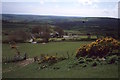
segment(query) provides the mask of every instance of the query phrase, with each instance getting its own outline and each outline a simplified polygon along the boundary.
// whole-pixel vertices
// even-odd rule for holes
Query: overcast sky
[[[43,15],[50,15],[67,16],[72,16],[89,17],[113,17],[117,18],[118,16],[118,3],[120,0],[2,0],[2,13],[9,14],[26,14]]]

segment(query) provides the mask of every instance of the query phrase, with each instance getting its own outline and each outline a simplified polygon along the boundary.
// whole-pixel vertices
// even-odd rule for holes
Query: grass
[[[89,67],[91,66],[83,68],[81,67],[77,67],[70,69],[68,69],[66,64],[65,63],[69,61],[64,61],[60,63],[55,66],[60,66],[60,69],[59,70],[55,70],[50,68],[48,68],[41,70],[38,69],[39,65],[35,63],[27,65],[28,66],[22,67],[17,67],[15,68],[14,66],[14,71],[6,72],[8,73],[3,73],[3,78],[118,78],[118,67],[115,65],[114,64],[110,65],[100,65],[96,67]],[[9,65],[8,63],[7,65]]]
[[[17,44],[18,48],[21,53],[22,54],[26,53],[24,52],[28,53],[29,57],[38,56],[40,56],[40,54],[46,54],[55,55],[57,52],[59,57],[60,56],[64,54],[65,56],[67,52],[70,54],[75,54],[77,48],[78,48],[82,45],[90,43],[91,42],[84,41],[80,41],[82,42],[52,42],[45,44],[40,44],[42,43],[37,44],[25,43]],[[8,44],[4,44],[2,45],[3,49],[3,57],[8,57],[13,56],[16,52],[13,48],[12,50]]]
[[[72,68],[69,68],[69,66],[75,62],[73,61],[72,63],[71,57],[70,59],[64,60],[53,65],[47,68],[43,69],[39,69],[40,65],[41,64],[35,63],[33,63],[23,67],[24,66],[20,66],[15,63],[10,63],[4,64],[2,65],[3,69],[3,78],[118,78],[118,65],[113,64],[109,65],[110,64],[101,65],[97,65],[97,67],[94,67],[90,66],[84,67],[76,66]],[[40,56],[40,54],[44,54],[55,55],[57,52],[58,54],[58,56],[67,56],[66,52],[67,54],[67,51],[70,55],[75,54],[76,50],[76,49],[85,44],[87,44],[91,42],[89,41],[82,41],[80,42],[52,42],[45,44],[35,44],[25,43],[17,44],[18,48],[23,56],[24,51],[25,52],[27,52],[29,56],[29,57]],[[11,57],[15,54],[15,50],[11,49],[9,45],[7,44],[3,44],[3,57]],[[55,71],[54,67],[58,67],[61,69],[56,70]]]

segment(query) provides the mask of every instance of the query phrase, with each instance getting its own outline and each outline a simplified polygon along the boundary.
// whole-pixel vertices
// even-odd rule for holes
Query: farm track
[[[22,66],[20,67],[28,66],[26,65],[30,64],[34,62],[34,59],[33,58],[29,58],[23,61],[18,62],[17,65]]]
[[[4,70],[3,73],[6,73],[12,71],[16,71],[14,69],[18,67],[19,65],[19,69],[20,68],[24,67],[34,62],[34,59],[33,58],[29,58],[23,61],[17,62],[17,64],[13,67],[9,67],[9,68]]]

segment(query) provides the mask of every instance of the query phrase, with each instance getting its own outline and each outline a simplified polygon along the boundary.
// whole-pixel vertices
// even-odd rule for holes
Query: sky
[[[70,16],[87,17],[111,17],[118,18],[118,3],[120,0],[3,0],[1,1],[2,3],[2,14],[24,14],[41,15],[47,15],[64,16]]]

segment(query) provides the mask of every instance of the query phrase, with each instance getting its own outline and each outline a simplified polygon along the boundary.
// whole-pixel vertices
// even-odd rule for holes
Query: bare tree
[[[13,32],[8,36],[9,41],[22,42],[23,42],[30,38],[30,35],[26,32],[22,30],[18,30]]]
[[[91,34],[89,33],[87,33],[88,39],[91,39]]]
[[[59,27],[55,27],[54,30],[55,31],[59,33],[59,37],[61,37],[65,34],[64,33],[63,29]]]

